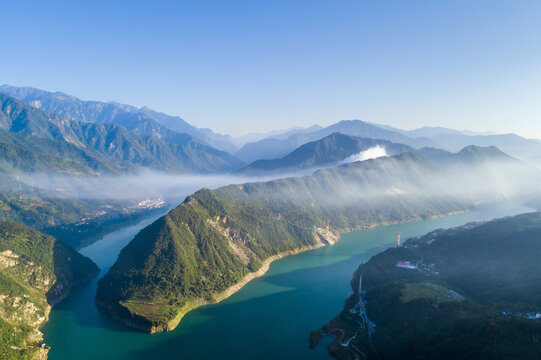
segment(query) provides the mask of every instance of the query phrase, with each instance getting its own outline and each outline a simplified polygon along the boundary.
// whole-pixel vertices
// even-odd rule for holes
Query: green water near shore
[[[489,206],[483,206],[471,212],[426,221],[377,227],[372,229],[343,234],[337,244],[281,259],[271,264],[269,271],[263,276],[252,281],[234,295],[219,304],[202,307],[187,314],[174,332],[149,335],[133,331],[113,321],[95,307],[93,300],[96,292],[97,282],[114,262],[119,252],[141,228],[149,224],[154,219],[148,219],[136,225],[126,227],[105,236],[95,243],[81,250],[83,254],[93,259],[103,271],[93,280],[84,286],[73,289],[72,293],[52,310],[49,322],[43,326],[45,342],[52,347],[48,358],[52,360],[167,359],[329,359],[325,346],[331,339],[326,339],[314,350],[308,349],[308,338],[310,331],[321,327],[340,311],[346,298],[351,292],[349,281],[359,264],[366,261],[373,255],[392,245],[398,231],[402,233],[402,239],[422,235],[434,229],[457,226],[472,221],[483,220],[530,211],[519,204],[500,203]]]

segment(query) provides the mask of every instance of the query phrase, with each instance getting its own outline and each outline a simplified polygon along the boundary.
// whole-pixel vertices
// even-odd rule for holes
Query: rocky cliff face
[[[43,359],[47,357],[48,348],[43,342],[42,334],[38,327],[48,320],[48,316],[52,306],[67,295],[71,287],[90,278],[99,272],[97,266],[89,259],[79,254],[73,249],[51,237],[20,224],[5,222],[0,222],[0,359]]]

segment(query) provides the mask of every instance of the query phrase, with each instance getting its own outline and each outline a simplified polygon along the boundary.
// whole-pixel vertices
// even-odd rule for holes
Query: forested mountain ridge
[[[68,120],[57,115],[46,113],[20,101],[0,93],[0,130],[18,134],[30,135],[47,139],[66,142],[88,151],[88,156],[92,156],[92,151],[100,154],[99,158],[103,161],[105,156],[111,163],[110,168],[135,167],[148,167],[153,169],[174,172],[212,172],[233,170],[241,166],[242,162],[226,152],[217,150],[201,142],[186,134],[170,135],[175,137],[175,143],[169,142],[150,136],[131,131],[122,126],[109,123],[105,124],[85,123]]]
[[[90,151],[67,142],[30,135],[21,134],[4,131],[0,131],[0,172],[7,174],[28,173],[50,173],[76,175],[95,175],[99,173],[110,174],[118,174],[129,170],[129,164],[108,159],[105,155]]]
[[[84,101],[61,92],[51,92],[29,87],[17,87],[6,85],[0,85],[0,92],[18,99],[34,107],[50,113],[59,115],[72,121],[104,124],[108,123],[121,125],[146,135],[156,136],[165,140],[171,132],[188,134],[222,151],[234,152],[235,148],[229,136],[215,133],[208,129],[197,128],[177,116],[171,116],[151,109],[147,107],[138,108],[134,106],[114,102]]]
[[[43,344],[42,334],[38,330],[39,326],[45,322],[52,306],[66,296],[72,286],[84,282],[98,273],[98,268],[91,260],[81,255],[72,248],[53,238],[20,224],[11,222],[0,222],[0,358],[5,359],[45,359],[48,349]]]
[[[396,222],[419,220],[466,210],[481,200],[477,195],[457,197],[447,193],[445,185],[436,180],[440,177],[448,179],[449,175],[419,155],[405,153],[397,156],[351,163],[334,168],[320,170],[309,176],[227,186],[214,190],[203,189],[188,197],[185,202],[138,234],[122,251],[116,263],[99,283],[96,302],[114,317],[127,325],[149,332],[171,330],[176,326],[184,314],[195,307],[220,300],[251,275],[261,270],[269,260],[282,254],[320,246],[334,241],[336,233]],[[331,223],[329,237],[324,229],[327,222]]]
[[[329,348],[332,355],[340,359],[349,359],[352,353],[370,359],[529,359],[541,357],[541,322],[536,314],[541,314],[541,265],[537,258],[541,250],[541,213],[529,213],[486,222],[472,223],[457,228],[433,231],[417,239],[410,239],[400,247],[391,248],[373,257],[366,263],[359,266],[351,282],[354,294],[347,299],[343,311],[324,328],[327,333],[341,333]],[[357,333],[347,347],[339,343]],[[362,299],[359,294],[359,283],[362,283]]]
[[[112,102],[84,101],[61,92],[51,92],[29,87],[20,87],[1,85],[0,92],[18,99],[34,107],[78,122],[109,123],[122,125],[141,134],[157,137],[165,141],[174,141],[175,136],[170,133],[185,133],[217,149],[235,154],[243,161],[249,163],[262,159],[269,160],[283,157],[298,147],[308,142],[317,140],[336,132],[365,138],[382,139],[418,148],[425,147],[433,147],[455,152],[469,145],[484,146],[496,146],[511,156],[527,159],[537,156],[541,150],[541,144],[534,139],[529,139],[513,134],[479,134],[440,127],[424,127],[412,130],[404,130],[384,125],[355,120],[344,120],[323,128],[305,129],[287,132],[287,137],[269,135],[259,140],[246,143],[239,149],[234,138],[216,133],[209,129],[195,127],[177,116],[172,116],[144,107],[138,108],[134,106]]]

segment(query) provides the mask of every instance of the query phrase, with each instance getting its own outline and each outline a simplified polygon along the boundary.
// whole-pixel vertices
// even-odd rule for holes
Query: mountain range
[[[185,133],[211,146],[224,151],[233,152],[235,149],[229,136],[216,134],[209,129],[196,128],[177,116],[171,116],[151,109],[147,107],[138,108],[134,106],[112,102],[84,101],[61,92],[50,92],[30,87],[17,87],[6,85],[0,85],[0,92],[20,100],[34,107],[50,113],[59,115],[64,118],[74,121],[87,123],[120,124],[131,130],[135,130],[144,134],[160,138],[167,135],[168,130],[178,133]]]
[[[421,154],[425,159],[440,165],[479,163],[487,160],[494,161],[511,161],[511,157],[494,146],[489,146],[480,151],[478,147],[473,145],[467,146],[455,153],[437,148],[427,147],[416,149],[406,145],[393,143],[385,140],[377,140],[369,138],[361,138],[340,133],[334,133],[326,137],[302,145],[283,158],[270,160],[258,160],[234,173],[251,176],[262,176],[277,175],[284,176],[313,171],[319,168],[336,166],[341,163],[365,160],[376,157],[397,155],[406,152]]]
[[[340,233],[384,224],[422,220],[468,210],[483,202],[504,199],[524,190],[514,178],[532,174],[521,159],[539,161],[541,142],[512,134],[484,135],[437,127],[404,130],[357,120],[344,120],[326,127],[314,126],[235,138],[191,125],[181,118],[145,108],[110,102],[85,101],[63,93],[1,85],[0,90],[0,221],[18,221],[38,230],[10,222],[0,222],[0,343],[13,345],[0,351],[0,358],[36,357],[41,341],[37,327],[46,320],[49,308],[74,284],[96,273],[95,265],[68,246],[80,247],[124,221],[135,221],[145,213],[165,206],[163,199],[141,201],[144,195],[134,194],[130,200],[112,200],[85,195],[80,197],[56,184],[73,180],[78,195],[95,185],[103,187],[105,175],[124,181],[120,175],[193,174],[222,174],[265,177],[278,179],[229,185],[214,189],[201,189],[136,235],[99,283],[95,303],[114,318],[131,327],[150,333],[173,330],[186,313],[197,307],[223,300],[256,276],[262,275],[277,258],[336,243]],[[445,282],[413,285],[415,295],[435,291],[440,298],[455,279],[450,275]],[[431,262],[444,268],[449,261],[442,252]],[[381,327],[392,337],[397,336],[392,328]],[[471,289],[487,284],[466,282]],[[537,174],[524,186],[538,183]],[[387,274],[373,271],[374,279]],[[423,242],[414,248],[426,250]],[[391,351],[401,354],[397,344]],[[465,310],[481,309],[478,304]],[[467,255],[455,252],[462,259]]]
[[[443,166],[447,165],[460,164],[464,165],[473,164],[481,164],[485,162],[509,162],[514,160],[513,158],[494,146],[483,147],[483,151],[479,151],[480,146],[470,145],[455,153],[440,149],[426,147],[413,151],[421,155],[426,159]]]
[[[526,160],[530,160],[541,153],[541,142],[535,139],[527,139],[514,134],[490,135],[479,135],[441,127],[425,127],[409,131],[398,129],[388,126],[370,123],[358,120],[345,120],[313,132],[296,132],[285,138],[268,138],[245,144],[235,155],[242,160],[249,163],[262,159],[267,160],[281,158],[285,156],[301,145],[311,141],[315,141],[336,132],[363,138],[381,139],[410,146],[417,149],[425,147],[436,148],[452,152],[456,152],[469,145],[473,145],[486,147],[495,146],[509,155]]]
[[[405,152],[411,152],[416,150],[411,147],[406,145],[393,143],[389,141],[355,137],[337,132],[318,140],[301,145],[291,153],[282,158],[270,160],[258,160],[236,172],[243,175],[257,175],[280,174],[294,173],[302,170],[335,165],[349,157],[353,157],[363,151],[377,147],[381,149],[381,155],[396,155]]]
[[[243,163],[228,153],[217,150],[186,134],[168,133],[175,142],[167,142],[159,138],[132,131],[123,126],[111,123],[86,123],[69,120],[58,115],[47,113],[8,96],[0,93],[0,130],[14,134],[53,140],[46,143],[52,147],[62,146],[66,147],[65,142],[85,151],[85,153],[96,165],[94,170],[107,166],[103,163],[107,162],[110,169],[146,167],[169,172],[207,172],[226,171],[238,168]],[[54,154],[59,152],[53,149],[50,153]],[[58,142],[64,143],[60,146]]]
[[[484,135],[441,127],[424,127],[412,130],[407,130],[356,120],[344,120],[326,127],[315,125],[308,128],[295,128],[263,134],[251,134],[238,138],[217,134],[208,129],[197,128],[177,116],[172,116],[144,107],[138,108],[133,106],[111,102],[85,101],[61,92],[51,92],[29,87],[16,87],[2,84],[0,91],[33,107],[80,125],[81,129],[73,129],[72,134],[64,139],[117,160],[127,160],[128,164],[116,165],[117,171],[123,171],[127,167],[135,165],[173,172],[229,172],[241,168],[244,162],[251,164],[259,160],[276,160],[276,164],[303,145],[320,140],[337,132],[351,136],[389,141],[419,149],[426,147],[455,152],[469,145],[485,146],[495,146],[509,155],[526,160],[538,157],[541,152],[541,141],[524,138],[514,134]],[[267,163],[254,164],[257,173],[259,166],[275,166]],[[292,167],[305,168],[304,162]],[[242,143],[252,139],[257,141]],[[316,159],[320,154],[312,154]],[[252,166],[245,170],[251,172]],[[98,139],[91,141],[91,136]],[[334,156],[330,152],[327,157]],[[296,158],[292,155],[289,160]]]
[[[105,206],[104,200],[71,199],[58,192],[47,194],[17,180],[20,175],[40,173],[69,175],[79,177],[107,174],[117,175],[137,172],[145,168],[171,173],[233,173],[238,175],[275,177],[287,174],[312,173],[315,169],[335,166],[339,163],[358,160],[356,156],[364,151],[378,147],[384,150],[384,155],[394,155],[406,152],[416,153],[437,165],[463,163],[477,156],[485,156],[490,152],[489,158],[507,160],[506,155],[495,148],[486,149],[481,153],[474,147],[466,147],[456,154],[442,149],[429,138],[446,134],[450,136],[462,136],[458,131],[442,128],[423,128],[414,134],[425,136],[412,140],[413,133],[392,128],[383,128],[360,121],[343,121],[328,127],[295,128],[268,134],[268,139],[245,145],[244,150],[259,159],[257,147],[286,155],[268,160],[258,160],[247,166],[235,156],[212,147],[201,139],[204,130],[195,128],[178,118],[159,113],[147,108],[137,108],[127,105],[80,100],[62,93],[51,93],[36,89],[2,86],[0,90],[16,96],[24,101],[0,93],[0,175],[2,186],[0,197],[0,219],[21,221],[28,225],[68,240],[73,232],[59,232],[60,226],[77,224],[82,218],[93,218],[101,224],[118,222],[121,217],[115,217]],[[111,202],[115,211],[133,207],[131,200]],[[514,137],[518,142],[541,147],[541,142]],[[133,214],[120,211],[123,217],[133,218]],[[175,131],[169,127],[192,133],[200,137]],[[53,212],[48,205],[63,210]],[[109,215],[102,217],[95,217],[105,211]],[[83,242],[69,242],[77,247]],[[462,135],[467,139],[476,137]],[[354,134],[369,136],[363,138]]]
[[[413,139],[394,131],[384,129],[374,125],[358,120],[344,120],[330,126],[311,132],[297,132],[284,139],[280,138],[271,138],[263,139],[259,141],[245,144],[235,155],[242,160],[248,163],[258,160],[265,160],[281,158],[287,155],[300,146],[308,142],[319,140],[336,132],[353,136],[364,138],[381,139],[414,147],[437,146],[434,142],[424,139]]]
[[[116,263],[99,283],[96,303],[124,324],[149,332],[172,330],[186,313],[197,306],[218,301],[229,295],[252,278],[262,274],[270,261],[282,256],[332,243],[337,240],[337,233],[383,224],[424,219],[468,209],[478,202],[486,200],[483,194],[473,193],[467,196],[449,193],[447,183],[460,183],[461,175],[449,172],[415,153],[403,153],[395,156],[348,163],[337,167],[320,170],[309,176],[287,178],[269,181],[226,186],[215,190],[203,189],[188,197],[183,203],[142,231],[123,249]],[[479,160],[479,165],[493,154],[492,149],[473,148],[466,151],[470,158]],[[492,200],[501,195],[491,192],[489,196]],[[324,229],[330,223],[330,231]]]

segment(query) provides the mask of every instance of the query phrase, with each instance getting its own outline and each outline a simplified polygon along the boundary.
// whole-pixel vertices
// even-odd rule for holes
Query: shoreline
[[[99,274],[99,268],[98,271],[90,273],[85,277],[74,281],[75,282],[70,283],[65,287],[63,292],[56,296],[48,298],[45,294],[47,305],[45,311],[45,317],[43,321],[32,328],[36,331],[34,332],[40,339],[40,343],[38,353],[37,351],[35,360],[46,360],[49,352],[51,348],[45,343],[44,339],[44,335],[42,331],[42,327],[50,320],[50,314],[53,308],[59,303],[70,295],[72,289],[76,287],[81,286],[85,284],[91,280],[91,279]]]
[[[181,308],[176,316],[172,319],[163,324],[145,326],[136,320],[138,317],[144,321],[149,321],[145,318],[131,313],[129,317],[122,316],[115,308],[121,308],[125,313],[130,311],[118,302],[115,307],[96,299],[94,303],[104,310],[115,320],[126,326],[151,334],[173,331],[178,325],[185,315],[199,307],[212,304],[216,304],[228,298],[240,290],[252,280],[265,275],[269,269],[272,262],[283,258],[289,256],[335,244],[338,240],[325,243],[318,238],[317,244],[283,252],[272,256],[265,260],[257,271],[246,274],[240,281],[221,292],[213,296],[212,300],[206,300],[199,298],[191,299],[186,305]]]
[[[175,329],[185,315],[199,307],[212,304],[216,304],[230,297],[240,290],[251,281],[266,274],[268,271],[272,262],[281,259],[285,257],[320,248],[326,246],[335,244],[334,243],[326,244],[320,241],[319,244],[302,247],[298,249],[284,252],[272,256],[265,260],[259,270],[251,272],[244,276],[242,280],[220,293],[214,296],[212,301],[209,301],[201,299],[195,299],[181,309],[179,313],[174,319],[169,321],[165,326],[153,326],[148,332],[151,334],[167,331],[171,331]]]
[[[419,216],[401,221],[376,223],[366,226],[336,230],[332,234],[334,239],[330,241],[317,232],[314,235],[317,240],[317,244],[283,252],[272,256],[265,260],[261,266],[257,271],[248,273],[237,283],[231,286],[225,290],[213,296],[212,300],[207,300],[199,298],[191,299],[187,304],[182,307],[174,318],[163,324],[156,325],[150,324],[148,319],[139,315],[133,314],[124,306],[118,302],[113,306],[107,303],[95,300],[95,304],[104,310],[115,320],[126,326],[151,334],[162,332],[168,332],[174,330],[179,324],[183,317],[191,311],[203,306],[218,303],[226,299],[236,293],[252,280],[262,276],[268,271],[272,262],[288,256],[294,255],[311,250],[334,244],[339,241],[341,234],[346,233],[371,229],[380,226],[386,226],[404,223],[409,223],[418,221],[429,220],[450,216],[468,212],[473,209],[469,208],[464,210],[453,211],[443,214],[439,214],[424,218]],[[122,312],[130,316],[122,316],[118,308],[122,309]],[[148,326],[141,324],[147,322]],[[141,322],[137,321],[140,318]]]

